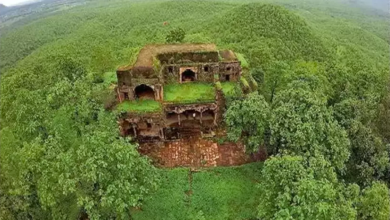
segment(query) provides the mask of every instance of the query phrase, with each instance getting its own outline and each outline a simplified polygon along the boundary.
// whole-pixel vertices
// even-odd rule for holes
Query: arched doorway
[[[137,99],[143,100],[147,99],[151,99],[154,100],[155,98],[154,91],[151,87],[144,84],[142,84],[136,87],[134,92],[136,100]]]
[[[195,81],[196,79],[196,73],[190,69],[185,70],[183,73],[182,71],[181,78],[181,82],[188,82]]]

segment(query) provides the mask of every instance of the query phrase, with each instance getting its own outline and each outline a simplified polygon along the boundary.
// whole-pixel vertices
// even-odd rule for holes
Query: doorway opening
[[[154,90],[150,87],[144,84],[141,84],[135,88],[135,98],[137,99],[144,100],[148,99],[150,100],[154,100],[155,98],[154,94]]]
[[[193,71],[189,69],[185,70],[181,75],[181,82],[190,82],[195,81],[196,77],[196,73]]]

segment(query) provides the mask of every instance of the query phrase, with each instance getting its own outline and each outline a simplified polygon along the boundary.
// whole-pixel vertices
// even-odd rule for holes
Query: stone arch
[[[142,84],[135,87],[134,92],[135,99],[145,100],[146,99],[150,99],[155,100],[155,93],[153,88],[152,87],[145,84]]]
[[[181,78],[181,82],[188,82],[195,81],[196,79],[196,73],[194,71],[190,69],[186,69],[183,73],[182,71]]]

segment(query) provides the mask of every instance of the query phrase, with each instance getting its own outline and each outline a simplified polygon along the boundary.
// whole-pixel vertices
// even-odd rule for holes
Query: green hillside
[[[241,51],[245,54],[250,54],[249,51],[254,49],[253,47],[259,48],[266,53],[262,58],[261,64],[263,65],[273,59],[284,60],[306,59],[311,60],[324,60],[327,52],[320,39],[315,36],[313,32],[302,18],[280,6],[264,4],[252,3],[240,6],[226,12],[208,25],[213,39],[219,39],[218,43],[222,45],[227,45],[235,47],[234,49]],[[255,59],[251,57],[248,57],[251,61]]]
[[[96,0],[68,8],[65,2],[58,11],[48,0],[42,12],[21,18],[14,24],[0,29],[0,219],[75,219],[84,214],[93,219],[250,219],[329,219],[388,220],[390,213],[389,195],[390,97],[389,93],[390,53],[389,49],[390,15],[358,1],[278,0],[187,0],[110,1]],[[270,158],[264,162],[235,167],[200,169],[192,173],[192,193],[189,197],[189,184],[188,169],[162,169],[154,167],[148,158],[140,155],[135,142],[120,137],[115,113],[103,109],[112,95],[110,85],[116,82],[115,71],[117,67],[134,62],[140,49],[146,44],[166,42],[167,33],[178,28],[185,30],[184,42],[201,43],[215,43],[218,49],[230,49],[246,60],[243,80],[253,91],[248,95],[236,94],[234,84],[224,83],[220,85],[228,97],[241,97],[229,99],[223,125],[227,133],[226,141],[244,141],[248,154],[264,148]],[[215,96],[214,85],[196,85],[181,87],[167,84],[165,98],[173,102],[189,102],[207,100]],[[122,110],[144,111],[145,105],[149,111],[162,110],[158,102],[135,103],[123,103]],[[183,93],[190,93],[192,100],[183,100]]]

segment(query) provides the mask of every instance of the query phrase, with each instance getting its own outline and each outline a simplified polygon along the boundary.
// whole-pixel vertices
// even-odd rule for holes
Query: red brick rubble
[[[204,167],[227,166],[233,166],[261,160],[265,160],[266,156],[264,152],[260,152],[254,155],[246,154],[244,145],[240,143],[227,143],[219,144],[211,140],[199,138],[190,138],[162,143],[146,143],[140,144],[139,152],[150,157],[155,165],[161,167]]]

